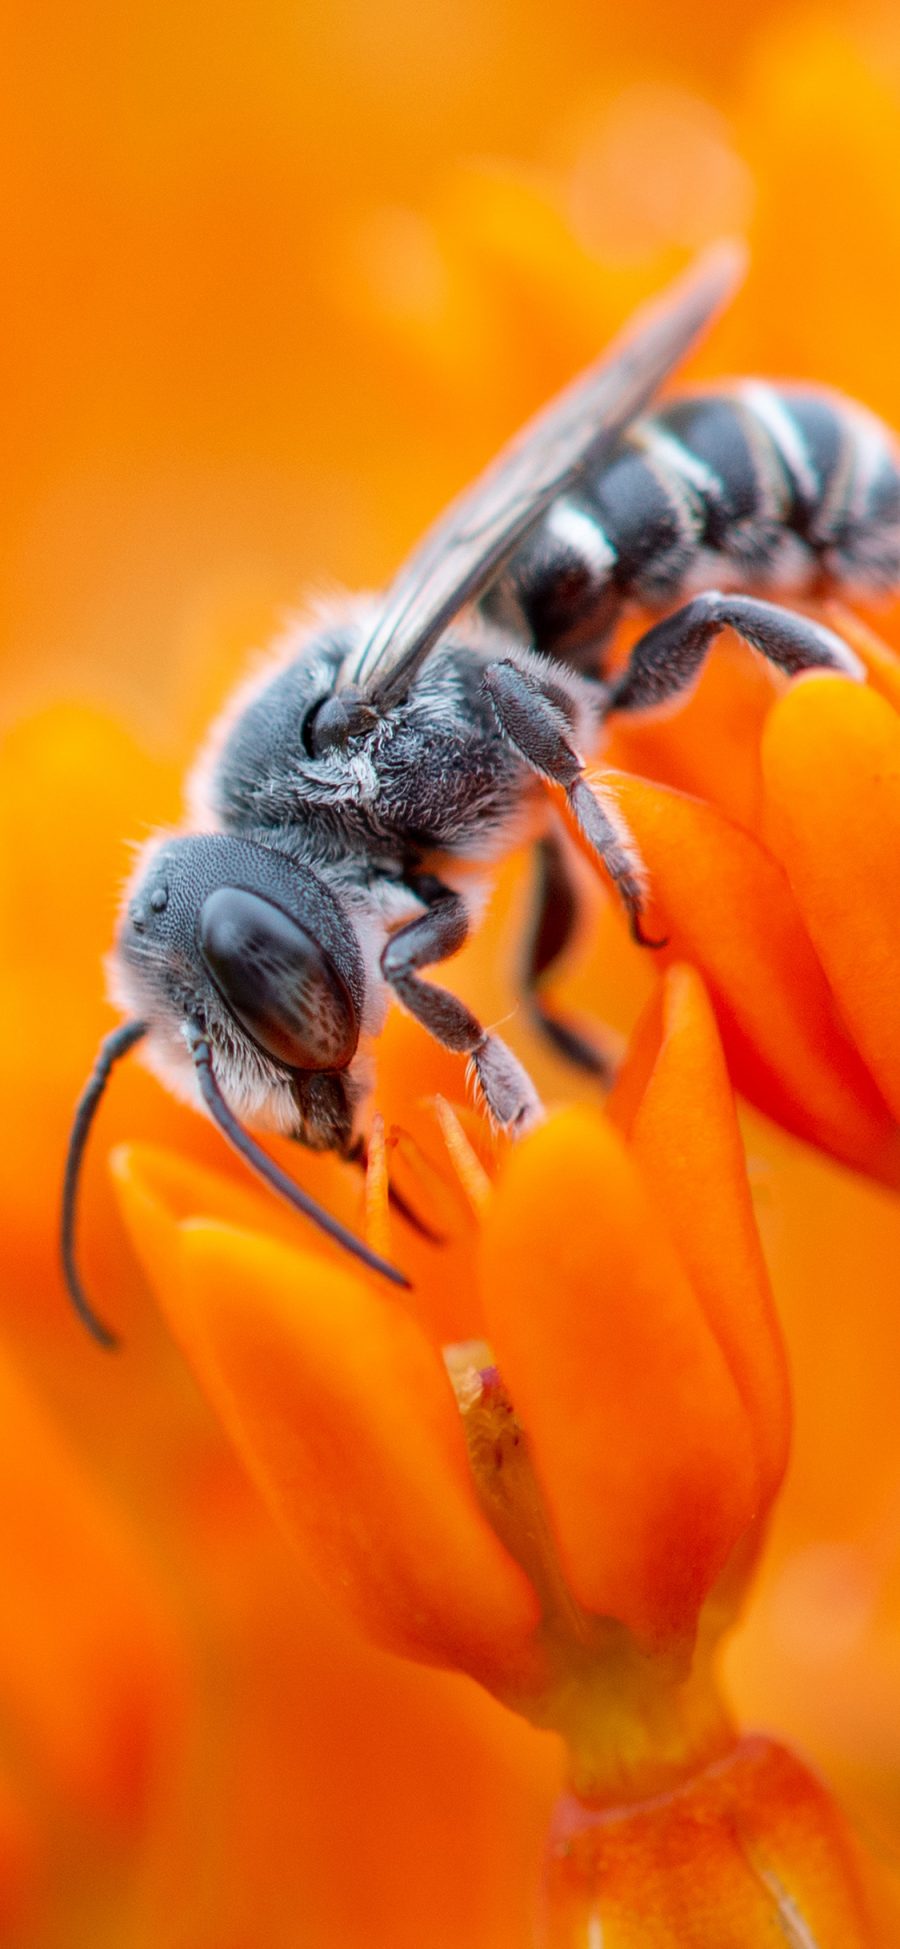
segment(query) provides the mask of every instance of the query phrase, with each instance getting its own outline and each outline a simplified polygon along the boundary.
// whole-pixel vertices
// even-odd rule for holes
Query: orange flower
[[[635,1113],[632,1151],[594,1112],[560,1112],[511,1153],[481,1216],[462,1342],[450,1356],[464,1410],[461,1422],[422,1289],[414,1319],[373,1280],[235,1226],[229,1186],[180,1177],[154,1159],[124,1158],[119,1176],[136,1240],[174,1328],[293,1535],[298,1533],[322,1575],[390,1648],[462,1665],[505,1693],[520,1665],[527,1684],[546,1685],[553,1662],[535,1646],[539,1598],[490,1533],[492,1474],[479,1475],[479,1448],[512,1410],[492,1377],[494,1357],[521,1415],[561,1563],[537,1572],[565,1580],[560,1629],[573,1605],[623,1622],[643,1648],[682,1646],[694,1636],[700,1604],[747,1530],[761,1519],[784,1466],[787,1398],[768,1292],[742,1177],[730,1098],[709,1012],[693,975],[671,976],[664,1041]],[[697,1094],[692,1130],[682,1127],[682,1170],[710,1168],[721,1182],[717,1234],[711,1241],[687,1221],[680,1262],[653,1208],[681,1205],[657,1127],[678,1113],[687,1070]],[[595,1202],[597,1227],[578,1222],[586,1201]],[[643,1155],[655,1160],[649,1183],[641,1183]],[[635,1373],[647,1394],[634,1398]]]
[[[895,1188],[900,1182],[897,1065],[890,978],[900,941],[891,877],[892,848],[900,837],[896,783],[900,744],[900,723],[887,701],[840,678],[820,676],[800,682],[767,713],[762,742],[763,791],[758,824],[768,848],[708,800],[624,774],[602,774],[637,838],[651,875],[655,927],[667,938],[661,961],[687,954],[703,971],[715,1001],[732,1075],[748,1099],[806,1139]]]
[[[764,1940],[775,1904],[814,1931],[841,1914],[844,1943],[875,1942],[854,1845],[821,1791],[785,1756],[738,1745],[712,1675],[717,1641],[736,1611],[786,1459],[789,1408],[783,1356],[752,1216],[734,1111],[712,1015],[697,975],[683,967],[668,975],[654,1044],[646,1031],[620,1079],[612,1124],[589,1110],[560,1112],[510,1152],[492,1186],[459,1124],[443,1112],[449,1152],[480,1217],[463,1343],[440,1350],[424,1290],[415,1319],[371,1277],[271,1239],[264,1205],[254,1226],[236,1223],[232,1187],[153,1152],[120,1152],[116,1174],[135,1241],[183,1350],[280,1522],[319,1580],[381,1644],[406,1655],[460,1667],[568,1743],[573,1796],[558,1815],[569,1837],[560,1860],[551,1852],[549,1942],[579,1941],[590,1914],[604,1925],[633,1912],[642,1875],[662,1875],[670,1929],[686,1904],[660,1867],[696,1823],[721,1835],[714,1867],[697,1854],[707,1916],[740,1915],[740,1941]],[[748,1824],[747,1848],[727,1841],[734,1805]],[[756,1865],[755,1851],[778,1862],[777,1898]],[[606,1863],[619,1855],[636,1864],[622,1891]],[[654,1815],[620,1809],[662,1794]],[[596,1809],[618,1805],[612,1826]]]
[[[15,362],[3,527],[9,734],[0,771],[0,1021],[7,1114],[0,1163],[5,1305],[0,1523],[8,1585],[0,1643],[0,1940],[38,1949],[84,1940],[179,1949],[186,1943],[518,1949],[531,1940],[538,1862],[566,1742],[570,1776],[548,1863],[548,1940],[610,1943],[895,1942],[900,1765],[896,1417],[898,1251],[894,867],[898,617],[830,617],[868,663],[868,691],[814,678],[786,692],[737,645],[719,643],[694,697],[667,722],[622,728],[600,756],[645,850],[667,950],[638,955],[603,892],[555,999],[615,1027],[630,1051],[606,1114],[518,1019],[505,1029],[557,1110],[523,1149],[502,1158],[462,1099],[461,1069],[397,1016],[382,1040],[367,1226],[411,1271],[413,1293],[391,1302],[247,1182],[207,1126],[126,1065],[99,1124],[83,1209],[86,1271],[126,1341],[122,1360],[102,1362],[65,1312],[55,1259],[57,1174],[71,1106],[105,1016],[98,973],[131,838],[178,817],[179,779],[201,730],[254,643],[312,579],[380,582],[440,505],[699,243],[735,229],[752,237],[751,282],[692,370],[786,372],[842,385],[900,424],[894,318],[899,42],[888,15],[859,28],[751,0],[729,27],[661,0],[635,11],[525,5],[513,23],[469,3],[449,31],[436,8],[298,13],[270,0],[248,39],[243,9],[186,21],[171,8],[12,21],[0,147],[15,187],[2,216],[13,275],[0,333]],[[451,977],[487,1020],[514,1009],[524,876],[516,860],[500,876],[492,914]],[[788,1476],[785,1381],[716,1034],[742,1096],[756,1212],[786,1336],[797,1417]],[[780,1746],[732,1730],[762,1724],[812,1756],[884,1858],[880,1883],[822,1786]],[[167,1319],[210,1396],[204,1402],[149,1304],[101,1160],[118,1139],[116,1184]],[[361,1225],[361,1185],[335,1160],[289,1160],[328,1208]],[[445,1242],[438,1248],[386,1209],[378,1161]],[[477,1673],[483,1685],[369,1647],[345,1612],[396,1649]],[[300,1550],[290,1554],[232,1452],[232,1437]],[[526,167],[457,169],[459,152],[513,149]],[[28,720],[22,706],[63,693],[85,700]]]

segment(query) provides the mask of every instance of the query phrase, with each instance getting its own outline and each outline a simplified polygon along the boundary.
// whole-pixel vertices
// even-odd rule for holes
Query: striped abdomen
[[[714,392],[683,397],[632,425],[607,464],[577,492],[558,501],[524,545],[486,606],[498,617],[524,616],[531,639],[542,649],[587,662],[626,602],[662,609],[702,588],[745,588],[753,592],[885,589],[900,584],[900,464],[887,430],[860,406],[836,394],[746,380]]]

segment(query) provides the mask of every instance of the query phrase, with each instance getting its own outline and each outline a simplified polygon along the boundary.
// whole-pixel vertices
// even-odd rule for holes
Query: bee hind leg
[[[608,710],[626,711],[647,709],[664,702],[689,686],[696,676],[715,637],[728,627],[790,676],[814,668],[827,668],[857,679],[864,675],[858,660],[836,634],[810,618],[773,603],[740,594],[731,595],[710,591],[699,595],[642,635],[634,646],[626,668],[609,695]]]
[[[627,911],[632,936],[640,945],[657,947],[665,944],[646,935],[643,926],[645,872],[636,847],[614,804],[588,783],[582,762],[569,740],[565,701],[556,683],[543,684],[538,677],[508,659],[489,664],[483,678],[501,730],[525,761],[539,775],[562,788],[579,829],[613,881]]]
[[[486,1030],[460,999],[436,984],[420,979],[419,970],[448,958],[464,944],[469,928],[467,910],[461,896],[431,876],[423,875],[409,881],[412,890],[425,905],[425,912],[393,933],[381,954],[381,973],[403,1006],[444,1046],[471,1059],[486,1105],[496,1124],[511,1134],[520,1134],[540,1120],[543,1106],[523,1066],[499,1037]]]
[[[523,985],[534,1023],[556,1051],[574,1066],[605,1081],[611,1081],[615,1066],[613,1057],[599,1042],[551,1008],[542,994],[543,983],[565,953],[577,928],[579,915],[578,895],[568,867],[563,844],[554,832],[541,837],[536,846],[536,898],[533,921],[527,941]]]

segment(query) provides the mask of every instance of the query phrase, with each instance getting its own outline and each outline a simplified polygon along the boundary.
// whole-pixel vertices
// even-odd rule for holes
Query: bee
[[[145,850],[124,901],[112,958],[112,994],[128,1019],[106,1039],[74,1117],[62,1200],[62,1255],[69,1291],[81,1318],[103,1345],[115,1341],[84,1295],[75,1256],[77,1186],[90,1125],[114,1064],[144,1038],[151,1063],[170,1087],[205,1106],[230,1142],[266,1181],[365,1264],[401,1284],[405,1278],[321,1208],[267,1156],[245,1125],[278,1131],[313,1149],[363,1159],[373,1047],[392,997],[444,1046],[469,1058],[487,1113],[502,1131],[521,1134],[542,1114],[536,1090],[518,1058],[452,992],[423,976],[462,947],[477,914],[477,889],[492,865],[522,836],[536,839],[539,887],[524,989],[537,1023],[572,1058],[596,1069],[601,1058],[542,1002],[540,982],[570,936],[577,905],[546,786],[561,788],[578,829],[617,887],[636,939],[644,943],[645,878],[635,845],[614,805],[583,772],[610,716],[659,706],[689,688],[717,634],[727,627],[789,675],[818,666],[861,679],[862,667],[836,634],[776,599],[785,592],[889,588],[900,582],[900,468],[888,432],[859,405],[819,389],[740,380],[652,407],[657,392],[731,293],[740,263],[725,245],[705,258],[532,423],[430,529],[383,596],[358,600],[284,646],[276,666],[237,697],[212,735],[189,790],[195,830],[157,839]],[[606,648],[624,611],[657,612],[618,674],[610,671]]]

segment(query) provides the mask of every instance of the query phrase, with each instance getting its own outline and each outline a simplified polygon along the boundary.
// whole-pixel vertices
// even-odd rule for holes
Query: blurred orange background
[[[198,682],[213,664],[221,688],[225,617],[235,660],[312,584],[380,580],[440,497],[581,348],[566,321],[501,318],[491,289],[456,288],[429,220],[460,162],[488,158],[544,176],[580,239],[614,264],[636,266],[731,227],[751,232],[761,279],[777,258],[781,291],[756,354],[793,369],[805,358],[815,294],[833,278],[851,282],[878,239],[879,262],[866,262],[857,338],[835,344],[826,318],[816,318],[822,375],[861,387],[883,411],[894,405],[894,348],[868,346],[866,306],[896,290],[896,198],[890,174],[900,59],[895,17],[851,5],[799,10],[759,0],[722,12],[660,0],[630,7],[392,0],[383,6],[87,6],[3,10],[2,73],[4,465],[2,550],[5,713],[67,691],[122,707],[157,740],[181,745],[203,710]],[[464,408],[478,344],[477,404]]]
[[[0,505],[2,798],[0,1028],[8,1110],[0,1143],[5,1302],[16,1359],[113,1511],[145,1548],[167,1619],[149,1632],[162,1670],[161,1738],[185,1743],[122,1843],[115,1784],[88,1779],[81,1749],[106,1736],[96,1672],[105,1641],[71,1562],[37,1546],[34,1590],[75,1605],[86,1648],[74,1728],[48,1693],[19,1709],[32,1646],[0,1646],[0,1756],[12,1782],[9,1820],[0,1791],[0,1861],[10,1860],[9,1940],[66,1948],[87,1941],[209,1949],[304,1942],[510,1949],[526,1940],[530,1877],[558,1767],[555,1749],[459,1681],[407,1669],[363,1649],[295,1575],[154,1321],[101,1184],[92,1189],[95,1282],[124,1301],[134,1353],[106,1368],[64,1319],[52,1242],[64,1127],[105,1016],[100,969],[130,842],[178,810],[178,776],[232,679],[311,588],[381,583],[427,519],[628,310],[706,239],[737,230],[752,246],[750,284],[702,357],[702,370],[800,374],[842,385],[900,425],[895,318],[900,281],[900,28],[895,9],[746,0],[734,8],[385,0],[383,5],[93,5],[7,9],[0,32],[4,397]],[[889,1197],[752,1118],[747,1123],[760,1218],[793,1361],[798,1411],[796,1457],[756,1606],[730,1658],[743,1718],[802,1744],[889,1854],[900,1818],[900,1469],[896,1437],[898,1211]],[[123,1083],[105,1135],[162,1133],[219,1160],[219,1151],[140,1074]]]

